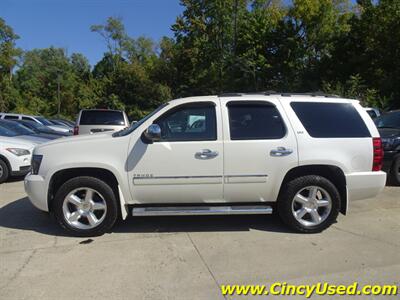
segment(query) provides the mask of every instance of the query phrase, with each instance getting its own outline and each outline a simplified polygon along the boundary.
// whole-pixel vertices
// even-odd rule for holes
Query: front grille
[[[31,166],[22,166],[21,168],[20,166],[20,171],[29,171],[31,168]]]

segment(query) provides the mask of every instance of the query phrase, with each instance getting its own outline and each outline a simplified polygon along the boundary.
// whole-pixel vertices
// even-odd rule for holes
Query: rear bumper
[[[25,177],[24,182],[24,184],[25,190],[32,204],[39,209],[45,211],[49,211],[48,207],[47,198],[47,192],[46,183],[43,177],[39,175],[35,175],[29,174]]]
[[[375,197],[377,195],[382,191],[385,186],[386,182],[386,173],[382,171],[375,172],[361,172],[353,173],[345,175],[346,176],[346,180],[348,195],[348,201],[358,200]]]

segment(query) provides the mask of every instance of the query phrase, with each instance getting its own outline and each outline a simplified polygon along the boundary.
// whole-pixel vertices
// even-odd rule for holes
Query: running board
[[[185,206],[163,207],[134,207],[132,210],[132,216],[165,216],[188,215],[229,215],[252,214],[271,214],[273,210],[271,206],[259,205],[249,206],[239,205],[234,206]]]

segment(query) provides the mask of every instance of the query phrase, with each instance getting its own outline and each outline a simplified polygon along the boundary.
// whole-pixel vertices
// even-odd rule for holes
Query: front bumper
[[[23,176],[27,174],[31,170],[31,166],[29,165],[27,166],[21,166],[20,165],[19,170],[15,170],[11,171],[11,176]]]
[[[350,201],[363,199],[375,197],[382,191],[385,186],[386,182],[386,173],[382,171],[372,171],[370,172],[361,172],[351,173],[346,175],[346,181],[348,193],[348,202]]]
[[[29,174],[25,177],[24,182],[24,184],[25,190],[32,204],[39,209],[45,211],[49,211],[48,207],[47,196],[47,189],[46,182],[42,176],[38,175],[35,175]]]

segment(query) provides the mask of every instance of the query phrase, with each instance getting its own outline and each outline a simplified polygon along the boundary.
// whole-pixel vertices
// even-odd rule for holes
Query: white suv
[[[379,134],[371,118],[356,100],[343,99],[332,96],[283,94],[226,94],[218,96],[193,97],[170,101],[127,129],[117,132],[82,136],[57,140],[35,148],[32,163],[32,173],[25,178],[25,188],[33,204],[42,210],[52,212],[61,226],[74,235],[89,236],[102,234],[111,228],[119,216],[125,219],[129,213],[136,216],[170,215],[253,214],[268,214],[275,210],[286,224],[300,232],[318,232],[330,226],[336,219],[339,212],[345,214],[350,201],[376,196],[385,186],[386,173],[380,171],[383,154]]]
[[[35,146],[36,145],[26,140],[10,137],[0,136],[0,183],[4,182],[11,176],[19,176],[26,175],[30,171],[32,151]]]
[[[129,125],[129,121],[124,111],[117,110],[101,109],[84,109],[79,112],[74,130],[74,135],[90,134],[99,133],[110,131],[118,131],[130,126]]]

